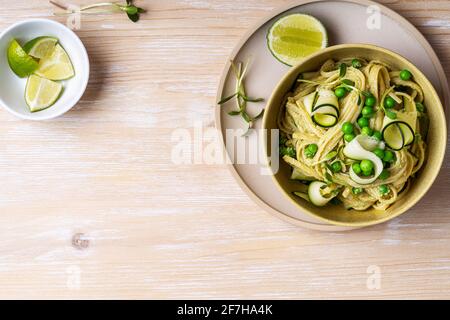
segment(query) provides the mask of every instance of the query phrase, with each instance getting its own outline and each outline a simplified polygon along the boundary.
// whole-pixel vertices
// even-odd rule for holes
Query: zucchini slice
[[[309,114],[312,114],[314,105],[316,100],[317,94],[319,94],[315,91],[303,98],[303,103],[306,109]]]
[[[417,117],[417,112],[397,112],[397,116],[396,119],[391,119],[385,116],[383,123],[383,127],[382,132],[384,139],[388,145],[390,147],[395,150],[399,150],[406,146],[411,145],[414,141],[416,127]],[[401,139],[403,140],[403,144],[400,147],[400,138],[399,129],[401,132]]]
[[[349,174],[351,179],[355,182],[361,185],[366,185],[374,182],[382,172],[384,167],[381,159],[372,152],[366,149],[362,146],[365,142],[364,139],[365,139],[364,135],[359,135],[344,147],[343,152],[346,157],[357,160],[369,160],[374,163],[375,171],[374,175],[371,177],[361,177],[353,171],[353,166],[350,166]]]
[[[321,192],[322,188],[327,186],[327,184],[323,182],[319,181],[314,181],[309,185],[308,192],[308,196],[311,203],[317,206],[325,206],[329,201],[333,199],[333,197],[331,197],[327,198],[323,196]]]
[[[307,193],[299,192],[293,192],[293,194],[309,202],[311,202],[311,201]]]
[[[389,147],[394,150],[398,151],[402,149],[403,148],[405,144],[403,132],[398,123],[399,122],[392,122],[383,128],[382,135],[384,140]]]
[[[314,177],[308,176],[304,174],[299,170],[294,168],[291,175],[290,179],[292,180],[309,181],[313,181],[314,179]]]
[[[339,107],[337,98],[332,90],[319,90],[314,97],[309,95],[305,98],[304,102],[306,107],[309,108],[312,118],[313,122],[322,127],[327,128],[332,127],[337,124],[339,116]],[[315,101],[312,105],[311,101]]]
[[[327,128],[333,127],[338,121],[338,117],[334,114],[327,114],[317,113],[312,116],[312,118],[313,122],[322,127]]]

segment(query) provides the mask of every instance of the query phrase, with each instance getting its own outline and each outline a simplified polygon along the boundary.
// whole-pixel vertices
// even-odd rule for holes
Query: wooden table
[[[23,122],[4,111],[0,111],[0,177],[2,186],[0,196],[0,298],[450,298],[450,167],[448,158],[434,187],[414,210],[389,223],[348,233],[322,233],[292,226],[264,212],[244,195],[225,166],[219,165],[173,165],[171,136],[175,128],[192,128],[196,121],[202,121],[205,127],[212,127],[215,93],[224,64],[233,47],[248,28],[275,8],[288,2],[281,0],[154,0],[136,2],[149,10],[140,23],[134,25],[121,15],[82,18],[81,30],[76,32],[87,46],[92,65],[91,80],[83,100],[68,114],[51,122]],[[426,35],[443,62],[446,72],[450,73],[450,1],[382,1],[409,19]],[[0,30],[21,19],[44,17],[64,22],[65,18],[52,16],[53,8],[44,0],[0,1],[0,22]]]

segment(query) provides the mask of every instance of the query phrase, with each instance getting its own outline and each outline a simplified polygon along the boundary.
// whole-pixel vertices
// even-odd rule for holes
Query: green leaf
[[[296,157],[296,150],[292,147],[288,147],[280,146],[279,151],[281,156],[288,156],[295,159]]]
[[[245,112],[241,112],[243,118],[247,123],[251,123],[252,121],[251,117],[244,111]]]
[[[418,102],[416,102],[416,108],[418,112],[423,113],[425,112],[425,107],[422,103]]]
[[[336,152],[338,151],[332,151],[326,155],[325,159],[328,161],[336,157],[338,153]]]
[[[341,78],[345,76],[347,71],[347,65],[343,63],[342,62],[339,66],[339,75]]]
[[[385,110],[385,113],[387,117],[393,120],[397,118],[397,114],[394,112],[389,110]]]
[[[264,109],[262,110],[261,111],[258,115],[253,118],[253,120],[256,120],[260,118],[264,115],[265,110]]]
[[[227,114],[231,116],[236,116],[241,114],[241,112],[239,111],[232,111]]]
[[[354,82],[348,79],[343,79],[341,82],[344,84],[351,86],[354,86]]]
[[[140,17],[138,13],[134,14],[127,13],[127,15],[131,21],[136,23],[137,22],[138,22]]]
[[[251,102],[255,103],[264,101],[264,99],[262,98],[250,98],[244,95],[240,94],[239,95],[243,100],[247,102]]]
[[[221,105],[227,102],[233,98],[238,95],[238,93],[234,93],[234,94],[224,98],[223,98],[216,104]]]
[[[136,15],[138,12],[138,8],[132,5],[128,5],[130,6],[125,7],[125,11],[130,15]]]

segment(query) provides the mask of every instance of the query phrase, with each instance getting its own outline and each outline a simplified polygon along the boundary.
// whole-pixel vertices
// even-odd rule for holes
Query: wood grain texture
[[[236,43],[249,27],[278,6],[289,2],[280,0],[158,0],[136,2],[149,10],[140,23],[133,24],[121,16],[84,17],[78,34],[88,49],[92,65],[91,80],[82,101],[69,113],[55,121],[34,123],[19,120],[0,110],[0,178],[2,182],[0,197],[0,298],[376,298],[450,298],[450,166],[447,158],[438,180],[416,210],[386,224],[348,233],[322,233],[294,227],[262,211],[243,194],[225,166],[175,165],[171,163],[171,134],[175,128],[192,128],[196,121],[202,121],[206,127],[213,126],[213,109],[215,93],[225,61]],[[381,1],[406,17],[422,31],[433,46],[449,74],[450,70],[450,1]],[[64,22],[64,18],[53,16],[53,8],[44,0],[0,0],[0,6],[11,10],[0,10],[0,31],[20,19],[44,17]],[[381,289],[367,289],[367,268],[374,265],[381,269]]]

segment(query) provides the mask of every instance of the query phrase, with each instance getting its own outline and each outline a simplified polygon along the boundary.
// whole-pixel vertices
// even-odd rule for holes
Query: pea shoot
[[[254,117],[250,116],[247,111],[247,104],[251,102],[256,103],[264,101],[264,98],[251,98],[247,96],[244,84],[245,77],[248,70],[249,63],[248,61],[245,65],[241,62],[237,63],[237,64],[233,61],[231,61],[231,67],[236,78],[236,91],[231,95],[220,100],[217,104],[221,106],[232,99],[236,99],[236,104],[237,110],[234,110],[228,113],[231,116],[241,116],[247,125],[247,130],[242,136],[246,136],[250,133],[255,121],[262,117],[264,113],[264,109],[261,110],[259,114]]]
[[[296,157],[296,152],[294,148],[292,147],[280,146],[279,151],[281,156],[288,156],[295,159]]]
[[[57,7],[66,11],[65,15],[66,14],[83,13],[91,14],[100,8],[106,9],[101,13],[112,13],[121,12],[126,13],[129,19],[133,22],[138,22],[140,18],[140,14],[145,13],[145,9],[138,7],[134,5],[132,0],[127,0],[125,4],[118,3],[114,2],[105,2],[97,3],[86,6],[80,8],[76,11],[70,7],[53,0],[50,1],[50,3]]]

